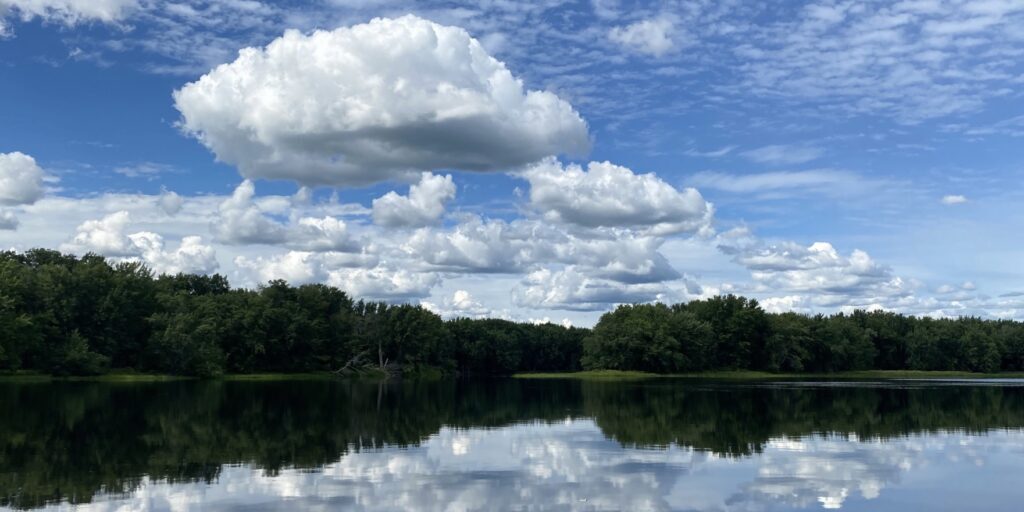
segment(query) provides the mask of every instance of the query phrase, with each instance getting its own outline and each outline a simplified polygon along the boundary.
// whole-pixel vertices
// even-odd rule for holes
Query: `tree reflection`
[[[86,503],[98,493],[128,493],[144,479],[172,482],[211,482],[219,477],[225,465],[253,464],[272,476],[284,468],[316,468],[339,461],[347,454],[391,446],[417,446],[442,429],[493,428],[521,422],[561,422],[567,418],[592,417],[606,437],[628,447],[657,448],[672,444],[727,456],[744,456],[762,452],[769,440],[823,434],[885,439],[918,433],[955,430],[973,433],[1024,426],[1024,387],[931,385],[909,386],[761,386],[662,380],[632,383],[522,380],[397,382],[321,381],[261,382],[185,382],[131,385],[91,383],[7,384],[0,386],[0,404],[7,413],[0,417],[0,505],[31,508],[58,501]]]

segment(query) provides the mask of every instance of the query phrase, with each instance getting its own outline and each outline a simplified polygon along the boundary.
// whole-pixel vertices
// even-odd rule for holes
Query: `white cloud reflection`
[[[910,496],[922,509],[971,501],[987,494],[1002,475],[1013,475],[1002,464],[1019,461],[1024,454],[1024,432],[999,430],[981,436],[955,432],[922,434],[887,440],[863,440],[844,435],[777,438],[767,443],[762,453],[737,460],[678,446],[655,450],[624,448],[607,438],[591,420],[568,420],[552,424],[530,423],[491,429],[442,429],[419,446],[352,453],[317,471],[290,469],[271,475],[249,465],[225,467],[216,482],[181,484],[147,481],[127,496],[102,496],[76,510],[95,511],[148,510],[367,510],[465,511],[476,510],[651,510],[738,511],[839,509],[858,504],[873,510],[897,510]],[[980,501],[981,509],[988,503],[1019,503],[1021,491],[1010,485],[1000,489],[999,501]],[[955,488],[946,486],[952,477],[957,483]]]

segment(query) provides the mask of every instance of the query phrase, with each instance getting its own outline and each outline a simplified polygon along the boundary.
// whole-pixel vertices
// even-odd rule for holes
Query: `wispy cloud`
[[[701,172],[691,178],[690,183],[696,187],[720,190],[732,193],[745,193],[771,191],[787,189],[809,189],[831,191],[848,190],[852,186],[862,186],[863,180],[857,175],[849,172],[829,169],[802,171],[787,171],[747,174],[739,174],[720,172]]]
[[[731,154],[736,148],[736,146],[726,146],[719,149],[704,152],[694,149],[690,149],[684,152],[685,155],[693,157],[714,158],[720,158]]]
[[[769,145],[742,153],[744,157],[755,162],[772,165],[792,165],[806,163],[818,159],[823,155],[824,151],[820,148],[809,146],[785,145]]]

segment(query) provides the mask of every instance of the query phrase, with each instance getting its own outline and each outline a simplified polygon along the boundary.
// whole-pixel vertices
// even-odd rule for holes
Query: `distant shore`
[[[840,380],[863,379],[977,379],[1024,378],[1024,373],[982,373],[951,371],[876,370],[827,373],[776,373],[740,370],[734,371],[716,371],[674,374],[660,374],[644,372],[607,370],[555,373],[517,373],[512,377],[523,379],[569,379],[592,380],[628,380],[658,378],[682,378],[720,380],[751,380],[808,379]]]
[[[1024,373],[980,373],[949,371],[926,371],[880,370],[827,373],[774,373],[754,371],[719,371],[673,374],[660,374],[644,372],[608,370],[535,373],[517,373],[503,378],[530,379],[622,380],[661,379],[692,379],[749,381],[770,380],[850,380],[863,379],[876,380],[921,379],[928,380],[969,379],[985,380],[998,379],[1024,379]],[[124,372],[90,376],[59,376],[36,373],[21,372],[0,374],[0,383],[74,382],[139,383],[205,380],[235,382],[255,382],[311,380],[384,380],[384,375],[368,374],[340,376],[330,372],[231,374],[205,379],[187,376]],[[433,380],[455,377],[421,376],[414,375],[401,377],[408,380]]]

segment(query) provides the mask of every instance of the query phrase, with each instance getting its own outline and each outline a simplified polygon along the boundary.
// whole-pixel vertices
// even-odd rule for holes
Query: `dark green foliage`
[[[700,367],[693,361],[702,359],[702,348],[710,334],[710,329],[705,329],[694,316],[685,311],[675,311],[662,304],[624,306],[604,315],[589,337],[584,340],[584,352],[582,364],[585,369],[635,370],[666,373],[694,370]]]
[[[1009,321],[985,321],[975,318],[943,319],[918,318],[882,311],[809,317],[792,313],[766,314],[754,300],[729,295],[667,307],[660,305],[640,305],[624,306],[603,315],[584,344],[583,366],[587,369],[639,370],[664,373],[740,369],[780,372],[809,372],[822,373],[874,369],[897,370],[901,369],[988,372],[1024,370],[1024,323]]]
[[[96,255],[77,257],[38,248],[22,254],[0,251],[0,371],[31,370],[59,375],[95,375],[111,368],[210,377],[226,373],[356,371],[372,368],[387,372],[436,373],[483,376],[596,369],[638,370],[663,373],[742,369],[782,372],[829,372],[870,369],[952,370],[981,372],[1024,371],[1024,324],[1011,321],[985,321],[975,318],[945,319],[916,318],[893,313],[860,311],[829,316],[765,313],[756,301],[731,295],[674,305],[624,305],[604,315],[592,330],[520,323],[494,319],[456,319],[448,321],[417,305],[354,301],[339,289],[324,285],[291,286],[278,280],[254,290],[231,289],[224,276],[176,275],[155,277],[143,264],[128,262],[113,264]]]
[[[501,375],[524,371],[578,370],[582,341],[587,330],[489,320],[460,319],[448,322],[420,306],[353,301],[342,291],[325,285],[292,286],[276,280],[256,290],[231,289],[224,276],[174,275],[155,276],[141,264],[131,262],[112,264],[95,254],[79,258],[46,250],[35,250],[22,254],[0,252],[0,371],[32,370],[59,375],[95,375],[114,368],[205,377],[229,373],[326,371],[374,368],[390,371]]]

